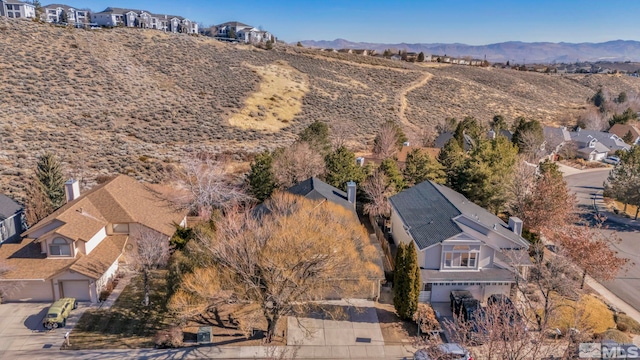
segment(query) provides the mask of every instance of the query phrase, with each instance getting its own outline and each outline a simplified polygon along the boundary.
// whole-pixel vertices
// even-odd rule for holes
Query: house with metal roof
[[[523,225],[520,219],[511,217],[508,225],[498,217],[449,188],[430,181],[426,181],[401,192],[391,197],[391,234],[395,244],[412,244],[416,247],[423,286],[420,295],[420,302],[448,302],[451,291],[468,290],[479,300],[484,302],[492,294],[512,295],[517,276],[526,276],[527,268],[531,263],[528,254],[529,242],[521,236]]]
[[[155,233],[159,241],[168,241],[175,231],[175,224],[186,225],[186,213],[175,209],[148,186],[126,175],[121,175],[82,194],[77,181],[71,180],[64,184],[67,203],[23,233],[20,241],[0,243],[0,261],[11,269],[0,277],[0,282],[13,282],[21,285],[13,292],[1,295],[3,301],[52,301],[71,296],[79,301],[97,302],[100,293],[117,271],[121,257],[135,246],[135,235],[141,231]]]

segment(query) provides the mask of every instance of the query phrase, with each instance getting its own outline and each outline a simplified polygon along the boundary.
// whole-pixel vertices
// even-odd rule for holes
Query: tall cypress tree
[[[360,166],[356,164],[356,158],[354,153],[350,151],[345,146],[341,146],[325,156],[326,173],[325,177],[325,181],[329,184],[346,192],[346,185],[348,181],[355,181],[356,183],[360,183],[365,180],[366,175],[364,169]]]
[[[395,193],[399,192],[403,190],[405,186],[405,182],[403,177],[397,165],[396,161],[390,158],[387,158],[382,161],[379,168],[386,176],[388,181],[387,185],[393,187]]]
[[[408,282],[405,266],[405,253],[406,247],[403,243],[399,243],[394,262],[394,278],[393,282],[394,298],[393,297],[394,306],[399,317],[402,318],[406,311],[407,306],[406,305]]]
[[[418,266],[415,245],[411,244],[400,244],[396,253],[394,275],[394,306],[399,317],[403,319],[407,320],[412,318],[417,309],[421,287],[420,270]]]
[[[262,153],[257,155],[251,165],[251,169],[247,176],[247,181],[252,195],[261,202],[270,197],[276,186],[276,182],[272,170],[273,156],[269,151],[265,151]]]
[[[38,159],[36,170],[35,172],[38,186],[40,186],[41,190],[48,198],[53,209],[57,209],[65,203],[65,198],[64,185],[65,181],[63,176],[61,164],[53,154],[47,152]]]
[[[405,270],[407,275],[408,283],[406,307],[404,315],[404,319],[411,319],[418,308],[419,298],[422,285],[420,275],[420,270],[418,264],[416,249],[413,243],[407,245],[405,253]]]

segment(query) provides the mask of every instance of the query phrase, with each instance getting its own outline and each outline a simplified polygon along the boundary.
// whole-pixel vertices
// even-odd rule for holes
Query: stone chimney
[[[509,228],[516,234],[520,236],[522,235],[523,225],[523,221],[517,217],[510,217],[509,220]]]
[[[354,209],[356,205],[356,183],[350,180],[347,184],[347,200],[354,205]]]
[[[66,201],[68,203],[76,199],[80,196],[80,192],[79,183],[78,181],[72,178],[71,177],[64,185]]]

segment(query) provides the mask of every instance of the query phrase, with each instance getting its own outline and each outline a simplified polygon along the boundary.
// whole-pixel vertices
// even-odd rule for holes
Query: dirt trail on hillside
[[[407,95],[410,92],[416,89],[426,85],[433,76],[431,73],[424,72],[424,77],[410,84],[406,87],[402,89],[398,95],[400,103],[400,110],[398,115],[401,123],[405,128],[411,130],[412,134],[419,135],[420,133],[420,127],[412,123],[407,119],[406,114],[406,110],[408,106]],[[410,134],[406,130],[408,137]]]

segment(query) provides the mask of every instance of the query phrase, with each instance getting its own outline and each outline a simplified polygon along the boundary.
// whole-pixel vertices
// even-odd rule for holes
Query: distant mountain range
[[[578,61],[640,61],[640,42],[631,40],[618,40],[599,43],[562,43],[540,42],[530,43],[515,41],[476,46],[457,43],[449,44],[438,43],[430,44],[409,44],[405,43],[393,44],[354,42],[343,39],[337,39],[332,41],[318,41],[308,40],[300,42],[307,47],[311,47],[341,49],[345,48],[358,49],[374,49],[381,52],[387,49],[406,50],[410,52],[423,52],[427,54],[433,54],[455,56],[468,56],[480,59],[486,59],[492,62],[543,63],[561,62],[572,63]]]

